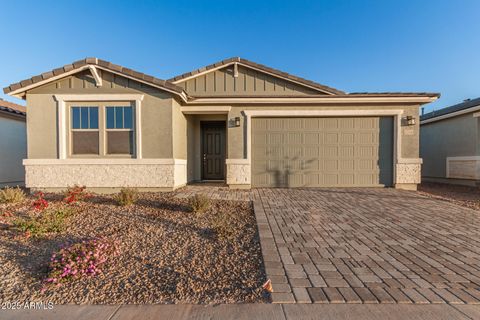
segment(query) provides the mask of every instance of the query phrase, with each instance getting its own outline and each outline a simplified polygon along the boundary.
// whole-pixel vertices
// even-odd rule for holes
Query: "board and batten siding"
[[[234,66],[229,66],[199,76],[194,78],[177,83],[177,85],[183,88],[189,95],[196,96],[212,96],[216,95],[220,96],[262,95],[293,95],[320,94],[317,90],[311,89],[261,72],[240,66],[238,66],[238,77],[234,77]]]

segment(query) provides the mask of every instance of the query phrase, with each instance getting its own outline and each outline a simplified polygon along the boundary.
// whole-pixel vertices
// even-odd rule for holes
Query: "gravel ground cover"
[[[424,195],[433,198],[440,199],[454,203],[458,205],[476,210],[480,210],[480,188],[465,186],[454,185],[437,183],[423,183],[419,186],[418,191]]]
[[[119,207],[111,196],[96,196],[77,205],[76,213],[69,218],[66,229],[59,234],[50,234],[42,238],[26,237],[19,231],[12,228],[11,221],[18,215],[30,214],[32,197],[17,205],[0,204],[0,301],[50,301],[56,304],[74,303],[79,304],[99,304],[196,303],[206,304],[215,303],[264,302],[266,298],[261,288],[262,283],[266,280],[254,213],[251,202],[221,201],[212,201],[208,210],[202,214],[191,213],[187,199],[176,198],[174,193],[147,193],[141,195],[137,203],[129,207]],[[114,263],[107,266],[103,274],[73,280],[58,287],[54,286],[42,293],[43,281],[47,275],[49,258],[65,243],[73,243],[86,239],[107,236],[120,242],[120,255],[114,259]],[[215,215],[223,212],[235,216],[230,226],[234,231],[230,238],[219,237],[213,228]],[[54,206],[61,202],[61,196],[50,194],[45,197]]]

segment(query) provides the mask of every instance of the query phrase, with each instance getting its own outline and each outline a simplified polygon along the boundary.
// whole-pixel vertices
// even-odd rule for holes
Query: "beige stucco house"
[[[22,162],[26,157],[27,142],[26,141],[26,107],[0,99],[0,187],[11,186],[23,186],[25,178],[24,168]]]
[[[312,187],[389,186],[412,189],[420,182],[419,131],[418,117],[420,105],[434,101],[440,95],[433,93],[347,93],[239,58],[231,58],[170,79],[165,81],[97,58],[87,58],[14,84],[4,89],[5,93],[26,100],[30,112],[27,120],[28,156],[24,161],[27,186],[36,189],[60,189],[77,183],[103,192],[126,186],[150,190],[172,190],[194,181],[223,181],[233,188],[268,187]]]
[[[421,116],[420,138],[420,155],[423,159],[422,178],[424,181],[459,184],[466,185],[477,186],[480,181],[480,98],[468,99],[461,103],[445,108],[425,114]]]

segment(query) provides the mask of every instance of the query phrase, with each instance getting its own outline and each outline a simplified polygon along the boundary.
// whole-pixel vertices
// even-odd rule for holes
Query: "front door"
[[[226,123],[223,121],[201,122],[202,136],[202,180],[224,180],[225,178],[224,172],[225,172],[226,129]]]

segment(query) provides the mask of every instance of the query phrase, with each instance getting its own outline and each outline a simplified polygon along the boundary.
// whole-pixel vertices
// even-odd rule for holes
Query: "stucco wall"
[[[475,156],[480,155],[479,136],[479,118],[474,118],[471,113],[455,117],[422,125],[420,132],[420,155],[423,159],[422,176],[425,177],[446,178],[446,157],[456,157]]]
[[[174,158],[179,159],[187,159],[187,121],[185,116],[180,110],[180,106],[178,102],[174,100],[172,100],[173,105],[171,111],[172,109],[172,117],[171,121],[172,131],[173,155]]]
[[[18,119],[2,116],[0,113],[0,187],[6,185],[23,185],[25,178],[25,174],[22,161],[26,156],[26,130],[25,121]]]
[[[142,158],[173,158],[172,106],[175,102],[169,94],[157,89],[144,86],[133,81],[128,81],[119,77],[113,78],[111,74],[103,71],[102,76],[104,80],[103,86],[98,88],[93,85],[88,74],[82,73],[29,91],[27,95],[27,104],[29,111],[29,116],[27,120],[28,152],[28,159],[51,159],[58,158],[57,125],[57,103],[54,98],[54,94],[105,94],[124,93],[145,94],[141,109],[142,131]],[[174,118],[178,119],[178,111]]]

